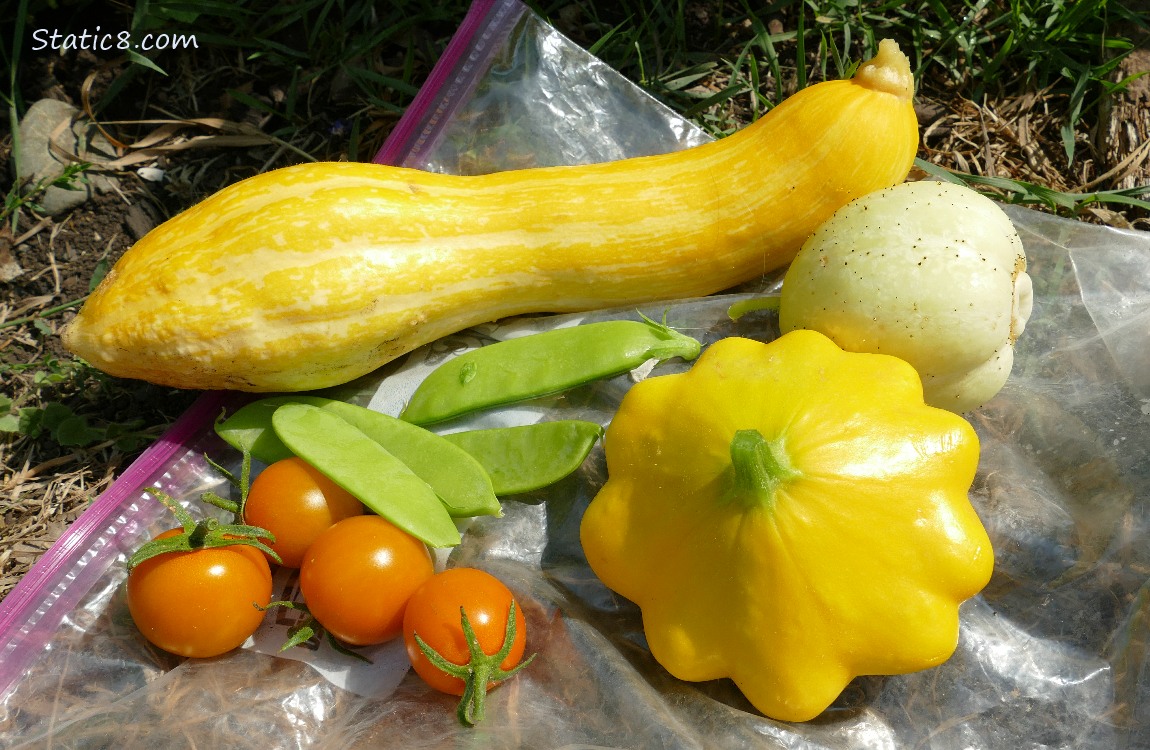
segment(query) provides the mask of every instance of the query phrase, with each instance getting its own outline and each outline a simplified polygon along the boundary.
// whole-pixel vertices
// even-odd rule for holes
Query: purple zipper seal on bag
[[[519,0],[475,0],[462,23],[416,96],[373,160],[377,164],[417,167],[424,154],[433,151],[443,135],[443,124],[450,122],[462,102],[467,101],[478,82],[489,69],[491,62],[527,9]]]
[[[47,551],[0,603],[0,700],[7,695],[35,659],[42,653],[61,623],[77,606],[123,551],[115,539],[116,533],[135,527],[145,519],[126,516],[131,500],[138,498],[157,474],[189,449],[191,443],[237,395],[220,391],[204,393],[96,499]],[[108,537],[98,544],[94,541],[101,535]]]

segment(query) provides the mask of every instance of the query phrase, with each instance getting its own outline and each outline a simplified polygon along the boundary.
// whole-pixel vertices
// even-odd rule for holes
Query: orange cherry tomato
[[[346,644],[359,646],[380,643],[397,637],[402,631],[404,609],[410,596],[434,574],[434,564],[430,552],[424,543],[377,515],[365,514],[337,522],[319,535],[307,550],[300,568],[300,590],[310,613],[328,633]]]
[[[364,513],[364,507],[360,501],[309,464],[297,457],[290,457],[271,464],[258,474],[251,484],[244,508],[244,518],[246,523],[268,530],[276,540],[267,544],[280,556],[283,567],[300,568],[305,551],[320,533],[338,521]]]
[[[408,602],[404,620],[405,645],[414,669],[420,677],[435,689],[448,694],[464,695],[465,681],[449,674],[431,663],[415,640],[415,634],[447,661],[456,665],[468,665],[472,658],[462,626],[461,608],[465,611],[482,651],[489,656],[495,656],[504,644],[511,604],[514,600],[512,593],[500,580],[482,570],[461,567],[446,570],[436,575],[417,590]],[[510,671],[523,659],[526,643],[526,623],[521,609],[515,604],[515,633],[509,653],[497,666],[499,670]],[[493,679],[485,686],[476,686],[476,691],[481,693],[498,683]]]
[[[272,578],[268,561],[260,550],[245,544],[180,552],[167,552],[145,560],[131,570],[127,582],[127,604],[133,620],[146,639],[163,650],[180,656],[205,658],[220,655],[240,646],[258,628],[264,616],[263,608],[271,602]],[[182,529],[173,529],[156,536],[163,539],[181,533]]]

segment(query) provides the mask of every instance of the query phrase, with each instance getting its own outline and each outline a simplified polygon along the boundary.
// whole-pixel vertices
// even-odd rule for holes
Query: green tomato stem
[[[218,524],[211,518],[205,518],[196,523],[191,532],[186,532],[188,545],[192,548],[201,548],[207,545],[210,533],[214,530]]]
[[[202,494],[201,500],[207,503],[233,514],[236,523],[243,523],[244,510],[250,485],[252,453],[247,446],[239,448],[242,453],[241,474],[238,478],[224,467],[205,455],[205,460],[225,477],[230,484],[238,489],[240,493],[240,498],[238,502],[223,498],[212,491],[208,491]]]
[[[504,640],[500,648],[495,654],[489,655],[484,652],[478,640],[464,608],[460,608],[461,626],[469,651],[469,662],[461,665],[450,662],[424,641],[417,633],[413,634],[417,645],[426,657],[436,668],[463,681],[464,690],[457,708],[457,715],[461,723],[473,727],[485,718],[485,697],[491,683],[500,682],[516,674],[534,660],[535,653],[528,657],[510,670],[505,670],[500,666],[510,652],[516,638],[515,603],[513,599],[510,604]]]
[[[197,521],[184,507],[168,494],[155,487],[150,488],[156,499],[174,514],[182,527],[182,532],[173,536],[152,540],[142,545],[128,559],[126,568],[130,571],[145,560],[161,555],[174,552],[188,552],[208,548],[244,545],[255,547],[276,562],[282,562],[278,554],[263,541],[274,542],[275,538],[271,531],[242,523],[243,507],[250,484],[250,453],[245,450],[243,456],[243,464],[239,487],[242,498],[234,510],[236,523],[222,524],[216,519],[209,517]],[[201,494],[201,501],[231,511],[217,500],[228,503],[211,491]],[[230,481],[234,478],[225,471]]]
[[[368,664],[374,663],[370,659],[349,647],[324,628],[322,624],[317,620],[304,603],[287,600],[272,601],[265,607],[255,606],[262,611],[266,611],[274,607],[286,608],[303,613],[306,617],[288,629],[288,639],[279,649],[281,653],[295,647],[300,646],[319,637],[325,637],[332,649],[342,654],[359,660]]]

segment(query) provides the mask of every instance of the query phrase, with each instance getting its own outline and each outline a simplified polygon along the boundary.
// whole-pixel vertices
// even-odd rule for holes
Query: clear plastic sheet
[[[774,722],[755,712],[728,681],[688,684],[669,677],[645,650],[637,609],[601,586],[584,561],[578,541],[578,519],[606,473],[599,447],[577,474],[544,491],[505,500],[505,517],[477,519],[447,563],[483,567],[505,580],[522,601],[537,662],[491,694],[487,721],[466,731],[455,724],[453,698],[432,692],[410,674],[387,696],[338,687],[307,663],[245,649],[218,659],[181,661],[148,648],[131,624],[121,593],[124,555],[165,522],[143,488],[153,484],[186,500],[222,483],[204,463],[201,452],[235,463],[211,432],[211,418],[234,397],[211,393],[112,487],[0,608],[0,746],[10,748],[196,747],[357,748],[769,748],[993,750],[1004,748],[1150,748],[1150,532],[1147,515],[1150,481],[1150,237],[1008,208],[1026,246],[1035,288],[1035,313],[1018,347],[1012,379],[994,401],[969,415],[982,440],[981,466],[971,496],[996,545],[996,572],[988,589],[962,607],[962,636],[955,656],[939,668],[905,676],[858,678],[823,716],[804,725]],[[576,162],[684,146],[704,136],[615,76],[514,1],[479,2],[382,160],[442,171],[485,171],[526,164]],[[470,346],[580,320],[634,316],[634,309],[573,316],[526,318],[478,327],[437,342],[340,391],[342,396],[394,414],[424,369]],[[778,276],[753,283],[738,294],[652,304],[642,310],[709,342],[732,334],[767,340],[778,334],[774,315],[759,311],[732,323],[725,314],[732,301],[777,290]],[[483,424],[575,417],[606,422],[637,373],[482,417]],[[666,363],[652,374],[681,370],[683,363]]]

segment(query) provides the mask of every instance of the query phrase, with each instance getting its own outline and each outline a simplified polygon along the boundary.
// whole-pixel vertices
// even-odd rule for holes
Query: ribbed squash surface
[[[824,82],[796,93],[753,124],[729,137],[684,151],[599,164],[531,169],[461,177],[362,163],[312,163],[275,170],[232,185],[157,227],[126,252],[62,335],[67,348],[109,374],[183,388],[264,391],[307,390],[346,382],[432,340],[475,324],[521,313],[573,311],[710,294],[737,285],[790,262],[807,236],[837,209],[858,196],[901,182],[908,174],[919,143],[908,62],[892,41],[883,41],[878,55],[849,80]]]

